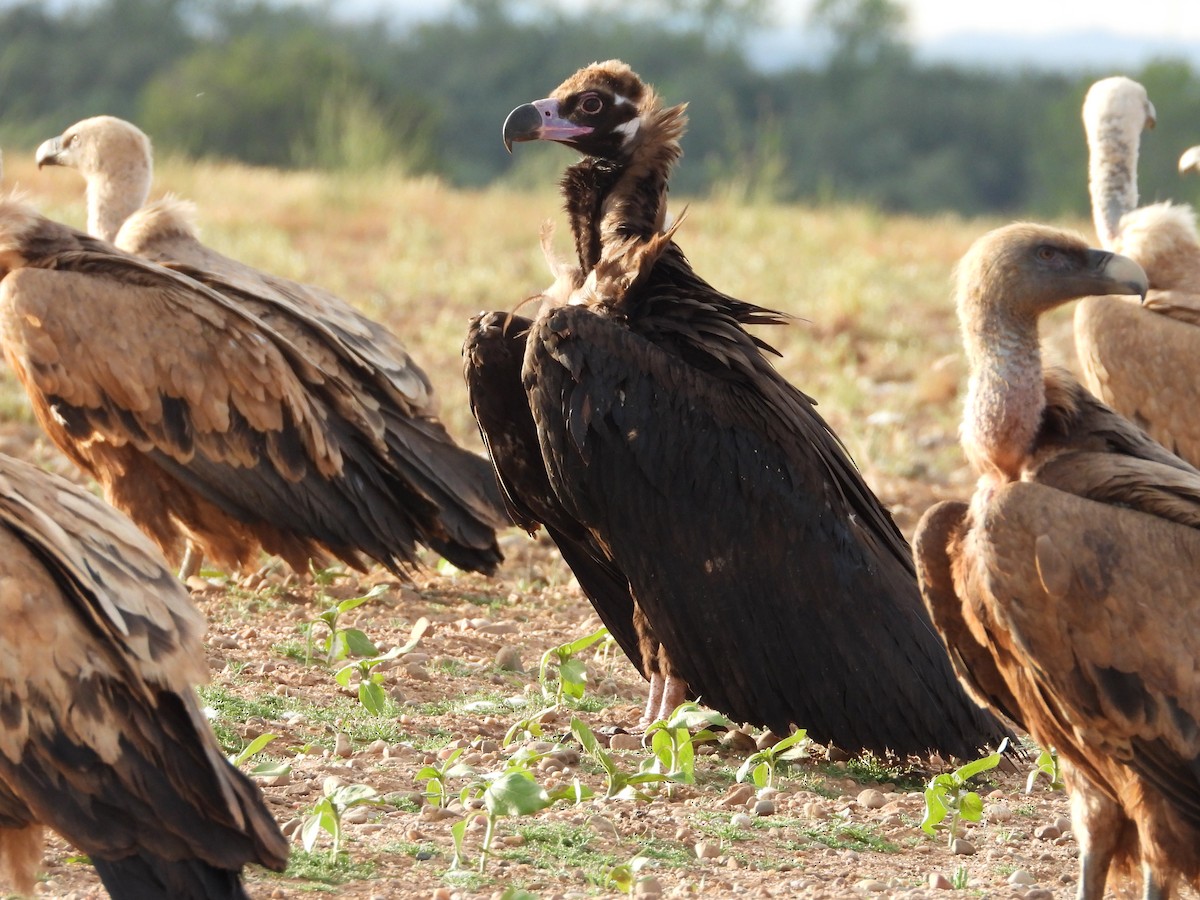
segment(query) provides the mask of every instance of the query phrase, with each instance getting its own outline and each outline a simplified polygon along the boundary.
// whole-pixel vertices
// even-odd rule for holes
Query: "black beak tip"
[[[538,140],[542,125],[542,114],[531,102],[516,108],[507,117],[502,128],[502,136],[506,147],[511,154],[511,147],[514,142]]]

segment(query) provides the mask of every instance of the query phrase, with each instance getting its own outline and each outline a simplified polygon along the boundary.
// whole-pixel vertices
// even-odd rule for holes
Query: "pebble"
[[[999,801],[992,804],[987,807],[987,813],[989,822],[1006,822],[1013,819],[1014,813],[1009,804],[1003,801]]]
[[[928,877],[928,885],[930,889],[937,890],[949,890],[953,889],[953,885],[949,878],[940,873],[931,873]]]
[[[1054,900],[1054,895],[1052,891],[1042,888],[1037,888],[1027,891],[1024,895],[1024,900]]]
[[[732,786],[722,798],[717,802],[717,806],[723,808],[741,807],[746,805],[751,801],[755,794],[753,786],[749,784],[743,783]]]
[[[706,842],[701,841],[694,845],[694,851],[698,859],[715,859],[721,855],[721,849],[718,843]]]
[[[750,829],[753,825],[753,818],[745,813],[735,813],[731,818],[730,822],[733,827],[741,829]]]
[[[612,736],[609,746],[613,751],[635,751],[642,749],[642,738],[637,735],[625,733],[619,733]]]
[[[757,744],[752,736],[738,729],[734,729],[724,733],[718,741],[721,745],[737,753],[752,753],[757,751]]]
[[[774,746],[783,739],[779,736],[769,729],[759,734],[755,739],[755,743],[758,750],[762,750]]]
[[[1036,827],[1034,830],[1034,837],[1040,840],[1051,841],[1061,836],[1061,830],[1054,824],[1049,824]]]
[[[289,837],[297,831],[302,826],[302,819],[299,817],[294,817],[281,825],[281,831],[285,837]]]
[[[755,816],[770,816],[776,814],[776,804],[774,800],[770,799],[758,799],[753,806],[753,812]]]
[[[366,755],[382,757],[386,755],[389,748],[387,742],[381,739],[378,739],[367,746],[363,752]]]
[[[364,824],[368,821],[371,810],[366,806],[356,806],[346,811],[342,816],[342,821],[351,824]]]
[[[523,664],[521,658],[519,648],[509,645],[505,645],[498,650],[495,657],[495,666],[503,671],[524,672]]]
[[[277,774],[264,776],[255,776],[255,780],[260,786],[273,787],[286,785],[291,782],[291,773],[289,769]]]
[[[618,838],[618,832],[616,827],[612,821],[602,816],[591,816],[588,822],[589,826],[598,834],[608,837]]]
[[[633,893],[633,897],[643,897],[648,898],[661,896],[663,892],[663,888],[660,882],[652,876],[646,876],[639,879],[634,886]]]
[[[1010,874],[1006,882],[1011,885],[1028,886],[1037,883],[1037,879],[1030,873],[1023,869],[1017,869]]]
[[[868,892],[880,892],[887,889],[887,885],[880,881],[872,879],[864,879],[857,882],[855,886],[857,890]]]
[[[419,664],[410,663],[405,668],[405,672],[408,678],[419,681],[431,681],[431,676],[427,669]]]
[[[453,894],[450,888],[442,887],[434,889],[431,895],[431,900],[452,900]]]
[[[885,795],[876,789],[869,788],[860,792],[857,797],[857,802],[862,806],[869,809],[879,809],[883,807],[887,801]]]
[[[972,855],[976,853],[976,849],[974,845],[965,839],[959,838],[955,838],[951,845],[951,852],[955,855]]]
[[[346,758],[352,756],[353,752],[352,742],[347,734],[338,732],[335,739],[334,755],[339,757]]]
[[[1054,822],[1055,826],[1064,834],[1072,830],[1072,823],[1070,819],[1065,817],[1060,816]]]

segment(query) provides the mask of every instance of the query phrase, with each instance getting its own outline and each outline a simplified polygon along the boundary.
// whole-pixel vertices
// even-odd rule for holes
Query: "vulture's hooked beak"
[[[61,136],[45,140],[37,149],[35,158],[38,169],[46,165],[60,165],[59,156],[63,149]]]
[[[1104,293],[1122,295],[1137,295],[1144,302],[1149,288],[1148,279],[1142,267],[1130,258],[1107,251],[1091,250],[1089,254],[1093,269],[1099,278],[1106,282]]]
[[[590,126],[578,125],[560,116],[558,100],[548,98],[519,106],[510,113],[504,122],[502,136],[506,148],[511,154],[513,142],[540,140],[563,141],[591,133],[594,129]]]
[[[1157,125],[1157,114],[1153,103],[1147,100],[1146,119],[1144,125],[1144,130],[1151,130]]]
[[[1200,145],[1189,148],[1180,157],[1178,164],[1180,173],[1186,173],[1192,171],[1200,171]]]

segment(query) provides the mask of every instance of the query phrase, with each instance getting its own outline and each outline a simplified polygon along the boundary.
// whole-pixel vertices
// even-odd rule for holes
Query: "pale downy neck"
[[[1138,207],[1137,169],[1141,126],[1135,128],[1129,118],[1111,112],[1087,123],[1087,133],[1089,149],[1089,188],[1094,226],[1101,244],[1106,249],[1112,249],[1118,236],[1120,219],[1124,214]]]
[[[98,171],[87,173],[88,233],[108,242],[114,242],[121,227],[128,218],[144,206],[149,195],[152,177],[152,168],[148,161],[138,161],[107,171]]]
[[[973,287],[971,296],[960,298],[959,308],[964,344],[970,372],[961,433],[962,444],[968,460],[978,475],[1002,482],[1019,480],[1026,460],[1033,449],[1046,404],[1041,355],[1036,317],[1021,316],[999,304],[989,304],[978,287]]]

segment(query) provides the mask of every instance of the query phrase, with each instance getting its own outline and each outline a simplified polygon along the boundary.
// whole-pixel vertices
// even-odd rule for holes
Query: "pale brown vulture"
[[[980,480],[970,504],[942,502],[925,513],[913,542],[923,594],[962,677],[974,693],[1022,724],[1041,744],[1056,747],[1070,774],[1073,828],[1082,850],[1079,898],[1100,899],[1111,866],[1124,871],[1143,865],[1148,897],[1168,897],[1181,877],[1194,884],[1200,874],[1200,647],[1200,473],[1097,400],[1063,371],[1043,372],[1036,324],[1041,313],[1084,295],[1137,295],[1147,290],[1147,277],[1131,259],[1091,248],[1073,235],[1042,226],[1019,224],[996,230],[977,241],[959,266],[957,299],[970,376],[961,435],[965,453]]]
[[[1086,386],[1106,403],[1141,426],[1158,441],[1195,464],[1200,464],[1200,418],[1193,413],[1200,405],[1200,373],[1195,366],[1200,354],[1200,255],[1193,210],[1189,206],[1161,203],[1138,207],[1137,164],[1141,132],[1155,123],[1155,112],[1142,85],[1123,76],[1096,81],[1086,97],[1083,115],[1089,150],[1089,187],[1095,226],[1103,247],[1136,260],[1146,272],[1151,288],[1141,306],[1129,298],[1097,297],[1084,299],[1075,310],[1075,334],[1077,351]]]
[[[312,369],[311,379],[327,377],[356,409],[350,421],[327,420],[331,428],[348,431],[357,445],[375,457],[364,483],[368,491],[394,494],[381,529],[392,546],[363,551],[390,566],[411,564],[416,543],[425,543],[461,568],[491,573],[500,560],[494,530],[508,524],[492,472],[485,459],[456,445],[439,420],[431,383],[393,334],[329,292],[257,270],[205,247],[194,235],[187,205],[168,199],[145,205],[153,178],[150,140],[132,124],[110,116],[85,119],[37,149],[37,164],[76,167],[87,180],[88,232],[131,254],[160,263],[220,293],[290,347],[297,364]]]
[[[295,333],[277,331],[248,305],[172,269],[160,267],[37,214],[22,202],[0,201],[0,336],[6,357],[29,394],[38,421],[61,450],[102,484],[108,497],[154,538],[172,560],[189,540],[217,563],[235,567],[252,563],[260,546],[303,572],[309,559],[337,557],[361,568],[371,558],[399,572],[414,564],[417,543],[427,544],[460,567],[492,571],[500,559],[491,523],[499,519],[488,498],[496,483],[490,470],[446,462],[447,447],[465,459],[477,457],[452,449],[439,422],[431,418],[401,416],[378,383],[366,390],[374,373]]]
[[[82,489],[22,462],[0,455],[0,644],[0,860],[15,889],[29,894],[41,859],[44,827],[53,829],[89,856],[110,895],[117,900],[164,898],[245,898],[240,871],[248,862],[283,871],[288,846],[256,787],[224,758],[194,693],[194,685],[207,681],[208,664],[202,647],[203,620],[155,547],[123,516]]]
[[[577,268],[563,273],[573,303],[547,308],[532,322],[489,313],[475,320],[465,350],[472,405],[517,519],[530,528],[545,523],[601,616],[652,683],[648,714],[661,717],[687,693],[738,721],[767,725],[782,734],[793,724],[845,749],[907,754],[934,751],[970,757],[1005,737],[1008,730],[963,694],[920,600],[908,544],[807,397],[781,378],[746,325],[780,323],[784,316],[720,293],[695,273],[664,225],[666,185],[684,127],[683,107],[667,107],[626,65],[612,60],[582,69],[546,98],[513,110],[503,128],[504,141],[555,140],[584,154],[562,181],[577,253]]]

